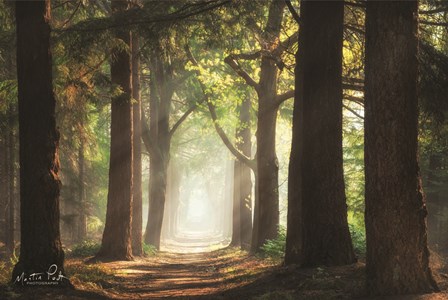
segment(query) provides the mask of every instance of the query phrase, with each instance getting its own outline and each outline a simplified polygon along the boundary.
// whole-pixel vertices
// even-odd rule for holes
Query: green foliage
[[[143,242],[143,253],[147,256],[152,256],[156,255],[158,251],[157,251],[156,247],[150,244],[147,244]]]
[[[15,265],[17,264],[18,260],[18,256],[15,251],[14,251],[12,255],[5,261],[0,261],[0,285],[7,285],[11,280],[12,272]]]
[[[349,224],[349,229],[351,234],[353,246],[355,251],[356,255],[361,256],[365,256],[366,252],[366,243],[365,230],[363,226],[356,225],[352,224]]]
[[[286,240],[286,228],[283,226],[279,226],[278,234],[277,238],[271,240],[267,240],[265,244],[261,247],[261,251],[264,256],[276,259],[280,259],[284,257],[285,252]]]
[[[101,245],[95,241],[91,241],[87,240],[75,245],[74,246],[70,254],[71,254],[72,257],[86,257],[95,255],[100,249]]]

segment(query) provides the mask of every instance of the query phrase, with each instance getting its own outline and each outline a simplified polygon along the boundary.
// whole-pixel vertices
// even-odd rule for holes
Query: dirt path
[[[164,253],[155,258],[126,262],[103,264],[106,267],[114,271],[119,287],[104,290],[106,295],[112,298],[121,298],[136,299],[141,298],[146,299],[155,298],[198,297],[196,296],[217,294],[231,287],[231,281],[228,274],[229,266],[236,264],[235,258],[240,262],[245,259],[226,256],[222,257],[218,257],[211,253],[182,254]]]
[[[222,293],[249,284],[258,278],[269,269],[275,268],[275,263],[249,256],[245,253],[233,250],[222,250],[206,253],[160,253],[156,256],[128,262],[116,262],[96,264],[87,266],[81,261],[67,260],[67,269],[74,273],[85,272],[86,278],[73,277],[72,282],[78,289],[96,293],[99,295],[114,299],[155,299],[159,298],[182,299],[195,299],[199,298],[214,299],[223,299]],[[90,278],[97,283],[90,285],[85,282],[89,281],[88,273],[103,272],[114,275],[96,279]],[[85,265],[86,270],[76,269]]]
[[[64,289],[48,289],[30,288],[23,290],[16,290],[9,287],[0,291],[0,299],[145,299],[230,299],[234,300],[245,299],[308,299],[364,299],[365,267],[363,263],[339,267],[303,269],[295,267],[283,267],[269,260],[261,259],[233,249],[226,249],[207,253],[192,253],[188,254],[160,253],[155,256],[128,262],[119,262],[88,264],[79,259],[67,259],[66,269],[76,290]],[[438,294],[384,298],[376,299],[405,300],[439,300],[448,299],[447,288],[447,275],[438,272],[438,281],[444,292]]]

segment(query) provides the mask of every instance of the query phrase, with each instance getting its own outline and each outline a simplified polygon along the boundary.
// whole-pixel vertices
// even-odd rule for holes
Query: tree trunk
[[[151,62],[152,67],[151,100],[150,109],[152,112],[150,118],[150,130],[152,133],[152,140],[155,141],[154,148],[156,150],[151,153],[150,162],[150,193],[149,202],[148,221],[145,234],[145,242],[154,246],[159,250],[165,203],[168,167],[170,156],[170,146],[171,140],[169,124],[171,101],[173,94],[173,90],[170,81],[172,77],[172,71],[160,45],[154,52]]]
[[[417,158],[418,111],[417,96],[418,62],[417,58],[418,40],[418,1],[368,1],[366,13],[365,141],[366,207],[365,215],[367,246],[366,269],[368,290],[371,294],[384,295],[430,292],[437,289],[429,267],[429,252],[427,246],[426,217],[427,213],[421,183]]]
[[[27,278],[31,273],[47,272],[52,265],[56,265],[59,271],[64,272],[64,253],[61,246],[59,224],[59,204],[60,182],[58,175],[59,167],[58,151],[59,133],[56,128],[55,111],[55,101],[52,82],[52,65],[50,43],[50,1],[16,1],[17,67],[19,111],[20,165],[20,194],[21,208],[20,212],[21,228],[20,258],[13,271],[12,281],[17,282],[17,277],[23,275]],[[30,281],[19,281],[24,284]],[[63,283],[69,283],[64,278]]]
[[[141,108],[140,85],[140,63],[139,54],[140,50],[139,45],[139,40],[137,35],[133,33],[132,40],[132,78],[133,98],[135,102],[133,105],[133,138],[134,153],[133,162],[133,192],[132,223],[132,247],[133,255],[138,256],[143,256],[142,241],[142,168],[141,137]]]
[[[110,260],[128,260],[132,259],[131,239],[132,202],[133,156],[132,103],[131,60],[129,53],[123,50],[117,50],[116,57],[111,63],[111,77],[112,83],[117,85],[122,89],[123,93],[113,98],[111,108],[111,135],[109,181],[106,221],[101,248],[97,256],[98,259]],[[131,37],[130,31],[122,28],[117,31],[116,36],[130,47]],[[112,1],[112,8],[113,12],[123,11],[127,9],[128,5],[128,1]]]
[[[0,169],[0,184],[1,214],[2,221],[1,232],[1,237],[2,241],[6,244],[8,239],[7,232],[7,220],[9,212],[8,209],[8,181],[7,168],[8,162],[7,147],[6,138],[7,134],[6,125],[6,119],[4,122],[3,116],[1,116],[0,123]]]
[[[254,222],[251,249],[252,252],[257,252],[260,248],[267,240],[276,238],[278,234],[279,216],[278,170],[278,161],[276,155],[276,123],[278,107],[275,104],[277,93],[277,82],[278,74],[277,67],[274,60],[268,56],[263,56],[261,62],[261,67],[258,94],[258,108],[257,131],[256,135],[257,139],[257,154],[256,156],[258,173],[256,186],[258,198],[256,196]],[[264,35],[264,47],[268,50],[277,42],[280,35],[282,21],[285,2],[273,0],[270,5],[268,19]]]
[[[79,171],[78,184],[78,200],[79,206],[78,210],[79,212],[78,225],[78,235],[77,239],[79,243],[86,239],[87,235],[87,213],[86,215],[87,206],[85,202],[86,200],[84,183],[85,185],[85,158],[84,153],[85,145],[84,138],[82,135],[80,138],[80,145],[78,151],[78,167]],[[84,126],[84,122],[82,122],[80,126]]]
[[[436,153],[431,153],[429,157],[429,163],[428,178],[427,182],[425,186],[427,187],[426,193],[426,197],[428,210],[428,243],[437,250],[439,249],[439,246],[444,246],[446,239],[446,229],[441,228],[439,218],[437,212],[443,211],[444,207],[444,202],[440,195],[440,186],[439,188],[440,180],[439,173],[443,166],[442,156]]]
[[[356,262],[347,221],[347,210],[343,169],[342,136],[342,53],[344,6],[342,1],[301,1],[300,47],[297,56],[297,74],[292,147],[290,165],[289,187],[288,234],[285,260],[286,264],[297,263],[307,267],[323,265],[342,265]]]
[[[7,251],[10,255],[14,253],[15,243],[15,172],[14,168],[15,162],[15,151],[14,122],[14,110],[13,105],[10,105],[8,111],[7,147],[8,158],[7,163],[7,174],[8,192],[7,190],[8,200],[7,237],[6,241]]]
[[[165,205],[165,201],[167,181],[167,163],[165,159],[157,158],[151,159],[150,164],[150,201],[147,226],[145,234],[145,243],[153,245],[159,250],[160,248],[160,241]]]
[[[234,165],[234,193],[233,222],[232,245],[239,246],[246,251],[250,249],[252,230],[252,192],[251,169],[246,165],[237,159],[236,158]],[[249,97],[246,97],[240,107],[239,119],[240,123],[236,133],[236,148],[247,157],[251,158],[251,141],[250,118],[250,114],[251,102]]]

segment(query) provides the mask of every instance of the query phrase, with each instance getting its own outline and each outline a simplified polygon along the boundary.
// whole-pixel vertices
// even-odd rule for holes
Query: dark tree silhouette
[[[417,106],[418,50],[418,1],[368,1],[366,13],[365,118],[365,144],[366,208],[365,215],[367,246],[367,286],[370,293],[379,295],[417,293],[433,291],[436,287],[429,268],[429,252],[427,246],[426,217],[427,213],[421,183],[417,158],[418,110]]]
[[[32,273],[45,272],[55,263],[60,271],[64,272],[64,253],[61,246],[59,226],[59,196],[60,190],[58,149],[59,133],[56,128],[55,113],[55,100],[53,92],[52,75],[52,63],[50,47],[50,1],[15,1],[17,48],[17,69],[19,108],[20,170],[20,203],[21,235],[20,258],[13,271],[13,281],[24,272],[26,276]]]
[[[304,266],[333,265],[351,264],[356,261],[347,222],[347,212],[343,168],[342,143],[342,52],[344,5],[342,1],[301,1],[301,20],[299,38],[300,47],[297,53],[296,78],[292,147],[289,170],[288,220],[287,243],[285,260],[286,264],[297,263]]]

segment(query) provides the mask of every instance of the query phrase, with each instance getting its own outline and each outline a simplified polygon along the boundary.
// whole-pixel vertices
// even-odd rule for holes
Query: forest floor
[[[283,267],[278,261],[252,256],[231,248],[205,253],[160,253],[155,256],[126,262],[87,264],[85,260],[70,258],[66,260],[66,272],[76,289],[44,288],[30,288],[20,289],[7,286],[0,286],[0,299],[156,299],[160,298],[177,299],[256,299],[260,300],[271,299],[287,300],[292,299],[365,299],[364,274],[364,266],[362,262],[348,266],[341,267],[302,269],[294,267]],[[448,299],[448,284],[447,265],[441,257],[433,255],[433,267],[442,292],[427,295],[380,298],[375,299],[408,300],[431,300]]]

